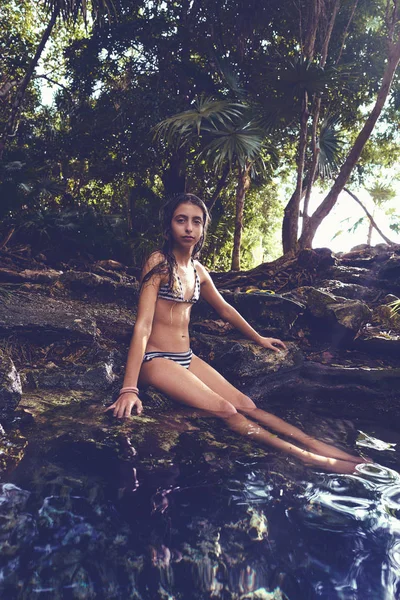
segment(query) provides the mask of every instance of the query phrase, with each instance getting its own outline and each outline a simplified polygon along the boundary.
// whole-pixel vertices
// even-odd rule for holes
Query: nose
[[[191,232],[192,230],[192,224],[188,221],[186,224],[186,230],[187,232]]]

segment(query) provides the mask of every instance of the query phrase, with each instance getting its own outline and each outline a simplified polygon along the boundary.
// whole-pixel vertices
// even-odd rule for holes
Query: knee
[[[254,402],[247,396],[241,393],[241,397],[239,399],[239,403],[237,407],[240,412],[246,413],[250,413],[256,409],[257,408]]]
[[[218,416],[223,419],[228,419],[238,413],[237,412],[236,408],[229,402],[224,400],[220,400],[222,401],[218,404],[218,406],[215,411]]]

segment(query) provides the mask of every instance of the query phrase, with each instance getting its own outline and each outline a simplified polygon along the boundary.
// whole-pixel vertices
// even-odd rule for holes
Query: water
[[[39,433],[32,435],[26,457],[0,489],[0,597],[5,600],[112,599],[157,600],[221,599],[358,600],[394,600],[400,597],[400,471],[395,432],[374,422],[328,418],[304,409],[282,408],[279,414],[297,424],[302,421],[322,438],[366,453],[376,462],[359,466],[357,475],[342,475],[318,472],[278,453],[255,448],[251,450],[214,420],[187,418],[191,427],[180,432],[176,445],[160,459],[149,441],[121,459],[106,443],[85,436],[57,435],[44,444]],[[204,436],[204,427],[211,431],[210,437]]]

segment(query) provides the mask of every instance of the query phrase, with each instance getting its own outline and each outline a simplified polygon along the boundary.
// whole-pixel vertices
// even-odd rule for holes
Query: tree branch
[[[336,64],[338,64],[341,58],[346,40],[347,39],[348,31],[354,16],[358,3],[359,0],[355,0],[350,16],[345,28],[342,41],[341,47],[338,56],[336,60]]]
[[[371,224],[388,245],[395,245],[395,243],[385,236],[378,226],[377,225],[373,217],[364,205],[355,194],[346,187],[344,187],[344,191],[346,192],[359,204],[366,214]]]

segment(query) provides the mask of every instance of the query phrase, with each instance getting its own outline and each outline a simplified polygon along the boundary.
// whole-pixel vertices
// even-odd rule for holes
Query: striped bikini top
[[[192,261],[195,277],[195,282],[194,291],[191,299],[185,300],[183,294],[183,288],[181,280],[178,274],[176,272],[176,276],[178,284],[178,290],[171,289],[168,284],[161,285],[158,294],[158,298],[171,301],[195,304],[199,300],[200,294],[200,279],[197,272],[192,259]]]

